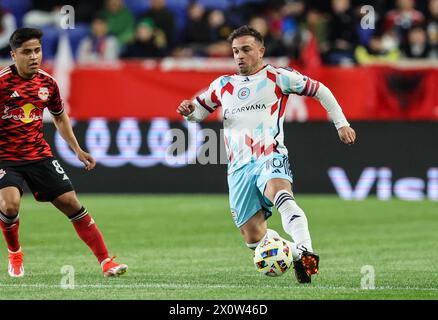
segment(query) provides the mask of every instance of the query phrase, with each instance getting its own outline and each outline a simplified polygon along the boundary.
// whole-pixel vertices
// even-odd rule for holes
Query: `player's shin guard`
[[[293,197],[287,190],[280,190],[276,195],[274,199],[274,203],[281,215],[282,223],[285,232],[289,234],[292,238],[297,248],[302,251],[306,251],[313,252],[310,234],[308,228],[308,223],[307,218],[303,210],[298,206]]]
[[[20,249],[19,236],[18,232],[19,228],[19,217],[18,213],[15,217],[7,217],[4,213],[0,211],[0,226],[2,230],[8,248],[10,252],[16,252]]]
[[[78,235],[88,246],[92,251],[100,263],[104,260],[109,258],[108,252],[103,237],[92,218],[83,206],[75,215],[69,217]]]

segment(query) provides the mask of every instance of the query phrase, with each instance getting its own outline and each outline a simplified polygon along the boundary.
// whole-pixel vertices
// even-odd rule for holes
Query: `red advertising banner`
[[[169,71],[158,67],[150,67],[141,63],[126,63],[108,67],[76,67],[71,74],[70,105],[70,116],[80,120],[96,117],[103,117],[109,119],[117,119],[129,117],[146,120],[158,117],[163,117],[173,120],[179,120],[180,116],[174,111],[183,99],[192,99],[209,85],[215,79],[224,74],[232,74],[231,70],[218,71],[206,70],[173,69]],[[323,67],[306,74],[311,77],[322,82],[331,89],[349,120],[438,120],[438,91],[436,87],[438,76],[438,68],[416,69],[401,69],[385,67],[365,67],[343,68]],[[318,121],[327,119],[326,112],[316,99],[299,96],[295,96],[287,102],[286,121]],[[209,120],[215,121],[221,118],[221,110],[209,116]],[[306,70],[297,70],[305,74]]]

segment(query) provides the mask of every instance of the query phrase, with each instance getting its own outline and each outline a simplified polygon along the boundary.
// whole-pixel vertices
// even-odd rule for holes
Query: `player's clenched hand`
[[[338,133],[341,141],[346,144],[350,145],[354,144],[354,143],[356,139],[356,135],[355,130],[348,126],[344,126],[344,127],[338,129]]]
[[[78,159],[83,163],[85,164],[85,170],[89,171],[95,168],[96,162],[93,156],[92,156],[88,153],[82,150],[80,150],[77,154]]]
[[[177,109],[177,112],[184,116],[187,116],[191,114],[195,109],[195,105],[189,100],[183,100]]]

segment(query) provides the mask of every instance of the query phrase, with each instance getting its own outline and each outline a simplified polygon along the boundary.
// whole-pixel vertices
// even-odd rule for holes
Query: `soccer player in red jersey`
[[[89,154],[81,149],[73,132],[68,115],[64,110],[56,80],[40,69],[42,58],[42,49],[41,45],[42,33],[39,29],[22,28],[16,30],[10,37],[11,54],[14,64],[0,71],[0,225],[8,247],[9,257],[8,272],[11,277],[20,277],[24,276],[23,254],[18,235],[20,202],[23,191],[24,182],[26,182],[37,201],[49,201],[70,219],[78,235],[93,252],[101,266],[104,276],[118,276],[126,272],[128,267],[124,264],[117,264],[109,255],[103,238],[93,219],[79,201],[70,180],[62,167],[52,154],[50,147],[43,137],[43,124],[42,119],[44,107],[49,109],[56,126],[62,137],[66,140],[81,162],[83,162],[87,171],[92,170],[96,164],[95,159]]]

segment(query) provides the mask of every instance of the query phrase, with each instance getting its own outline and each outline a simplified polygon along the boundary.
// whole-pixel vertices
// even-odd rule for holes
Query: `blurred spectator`
[[[108,27],[106,21],[101,18],[97,18],[93,20],[91,27],[91,35],[81,40],[78,50],[78,62],[83,63],[107,61],[114,61],[118,59],[119,52],[119,48],[117,40],[115,37],[108,34]]]
[[[172,48],[176,40],[175,37],[175,19],[172,13],[166,6],[166,0],[149,0],[149,4],[150,8],[141,16],[140,20],[146,18],[150,18],[154,22],[155,26],[163,31],[166,37],[166,40],[168,44],[168,47]]]
[[[133,14],[125,7],[122,0],[106,0],[105,8],[100,11],[98,15],[101,18],[105,20],[108,26],[108,32],[116,37],[122,47],[124,45],[128,42],[133,39],[135,23]]]
[[[396,9],[389,11],[386,15],[384,25],[384,31],[390,35],[394,37],[398,44],[403,45],[407,42],[407,34],[410,29],[414,26],[421,25],[424,21],[424,15],[419,11],[415,9],[415,0],[396,0]]]
[[[156,58],[164,56],[166,45],[166,38],[163,32],[155,27],[154,22],[150,19],[145,19],[141,20],[137,26],[136,31],[135,38],[134,42],[128,45],[125,51],[122,55],[123,58]]]
[[[315,9],[310,9],[305,16],[305,21],[301,24],[299,33],[297,33],[296,39],[298,52],[294,56],[303,67],[308,69],[320,67],[322,63],[321,52],[328,52],[327,27],[328,22],[326,17]]]
[[[356,59],[359,64],[366,64],[389,63],[395,63],[399,58],[401,52],[397,49],[387,50],[384,48],[382,35],[378,34],[371,35],[371,37],[369,42],[367,46],[359,46],[356,48],[355,55]]]
[[[350,0],[331,0],[332,10],[328,25],[328,50],[325,55],[325,61],[329,64],[339,64],[348,63],[350,64],[354,62],[354,52],[355,48],[358,43],[357,24],[351,5]]]
[[[232,53],[232,50],[227,40],[228,36],[232,31],[232,29],[227,23],[223,12],[219,10],[212,10],[208,15],[209,44],[206,49],[206,55],[212,57],[230,57]]]
[[[10,13],[8,13],[0,9],[0,58],[9,58],[10,56],[10,51],[11,49],[9,45],[9,39],[12,33],[15,31],[16,27],[16,20],[14,16]]]
[[[265,56],[271,56],[275,57],[282,56],[287,56],[287,49],[283,43],[280,39],[273,38],[269,30],[268,24],[265,18],[261,16],[257,16],[252,18],[249,22],[249,26],[257,30],[264,38],[264,42],[266,50],[265,52]]]
[[[191,45],[203,45],[208,43],[210,35],[208,22],[205,7],[201,4],[195,1],[189,4],[187,8],[187,20],[184,33],[184,42]]]
[[[407,37],[407,42],[402,48],[403,53],[405,57],[410,58],[428,58],[431,52],[431,48],[429,43],[427,37],[426,31],[420,26],[416,26],[409,30]]]
[[[213,10],[207,13],[204,6],[195,0],[187,7],[187,17],[188,17],[184,34],[184,38],[187,50],[183,52],[192,56],[195,56],[226,57],[231,55],[231,49],[227,39],[233,28],[227,24],[223,11],[219,10]],[[176,52],[176,54],[180,54],[182,52],[180,47]]]
[[[431,57],[437,59],[438,59],[438,0],[429,0],[428,7],[428,11],[426,27],[427,28],[428,40],[430,44],[431,48]]]
[[[217,9],[211,11],[208,15],[208,25],[210,33],[209,37],[209,41],[214,41],[212,42],[221,41],[226,41],[228,37],[231,33],[233,29],[227,24],[225,16],[223,11]]]
[[[328,21],[327,17],[322,14],[318,11],[314,9],[309,9],[306,15],[306,19],[301,28],[303,30],[310,31],[315,37],[318,43],[323,51],[328,51]]]
[[[283,35],[282,37],[284,44],[288,47],[290,51],[297,49],[298,45],[297,37],[298,37],[300,32],[299,28],[299,24],[305,19],[305,4],[300,0],[285,0],[281,12],[283,17],[282,30]]]

